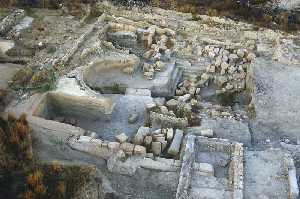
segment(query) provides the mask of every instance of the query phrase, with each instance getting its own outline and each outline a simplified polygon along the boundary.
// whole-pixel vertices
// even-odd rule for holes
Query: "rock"
[[[137,145],[141,145],[143,142],[145,136],[149,134],[150,134],[150,129],[149,127],[145,127],[143,126],[139,128],[138,131],[133,140],[133,143]]]
[[[120,147],[120,143],[116,142],[109,142],[108,145],[108,149],[113,150],[111,151],[117,152],[118,151]]]
[[[127,141],[128,140],[128,136],[124,133],[122,133],[120,134],[116,136],[115,135],[116,140],[120,143],[123,143]]]
[[[222,61],[222,57],[220,56],[218,56],[215,61],[214,64],[217,68],[218,67],[221,65]]]
[[[153,135],[153,137],[154,141],[161,142],[165,141],[165,136],[163,134],[159,134],[157,135]]]
[[[190,95],[194,95],[196,91],[196,87],[192,86],[193,87],[190,87],[189,91],[188,91]]]
[[[177,100],[173,99],[172,99],[168,101],[167,100],[166,104],[168,108],[172,110],[176,110],[177,107],[179,103]]]
[[[201,90],[201,88],[197,88],[196,90],[196,94],[199,95]]]
[[[219,87],[221,88],[228,80],[229,79],[225,76],[217,76],[215,79],[215,84]]]
[[[229,57],[229,61],[232,62],[236,62],[238,59],[239,58],[237,54],[230,54]]]
[[[162,147],[160,142],[152,142],[151,146],[151,150],[153,153],[153,154],[157,156],[161,154],[162,150]]]
[[[146,148],[142,146],[138,145],[135,145],[134,150],[134,155],[136,155],[144,157],[146,156]]]
[[[222,58],[222,62],[226,62],[227,63],[229,59],[227,55],[223,55]]]
[[[163,151],[166,149],[168,142],[164,140],[165,141],[161,141],[162,152]]]
[[[177,156],[179,152],[181,144],[183,137],[183,132],[182,130],[176,129],[175,135],[171,144],[168,150],[168,154],[173,156]]]
[[[126,155],[132,155],[133,154],[134,146],[133,144],[125,142],[126,143],[122,143],[120,146],[120,149],[124,151]]]
[[[179,97],[178,100],[178,101],[183,102],[187,102],[190,98],[191,100],[191,94],[186,94],[184,95]]]
[[[147,111],[151,111],[157,107],[155,103],[153,102],[151,103],[146,104],[146,107]]]
[[[174,134],[174,132],[172,128],[168,128],[167,130],[167,134],[166,137],[168,142],[172,141]]]
[[[205,129],[200,131],[201,135],[202,136],[209,137],[213,137],[213,130],[211,129]]]
[[[132,124],[136,123],[139,117],[140,116],[136,113],[132,113],[134,114],[130,114],[128,118],[128,123]]]
[[[149,72],[152,68],[153,70],[153,66],[152,65],[148,63],[144,63],[143,66],[143,71],[145,72]]]
[[[143,54],[143,58],[146,59],[150,59],[155,53],[156,52],[152,49],[148,51]]]
[[[201,175],[206,176],[214,176],[214,169],[213,165],[206,163],[194,163],[194,171]]]
[[[252,61],[256,58],[256,55],[253,53],[249,53],[246,58],[247,60],[247,61],[251,62]]]
[[[231,84],[229,83],[227,83],[226,88],[225,86],[226,90],[231,90],[235,87]]]
[[[145,136],[144,140],[144,144],[147,146],[150,146],[152,142],[152,136]]]
[[[245,55],[245,49],[238,49],[237,52],[238,57],[243,58]]]
[[[221,63],[221,68],[225,70],[228,69],[229,65],[228,63],[224,62]]]
[[[165,106],[160,106],[160,112],[163,114],[167,115],[168,113],[168,108]]]
[[[209,80],[210,77],[211,76],[206,73],[203,73],[201,76],[201,80],[205,81]]]

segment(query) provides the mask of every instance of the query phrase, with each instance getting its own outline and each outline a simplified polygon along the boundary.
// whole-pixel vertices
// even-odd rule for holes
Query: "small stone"
[[[164,151],[166,149],[168,142],[164,140],[165,141],[161,141],[162,151]]]
[[[218,56],[215,61],[214,64],[217,68],[218,67],[221,65],[222,61],[222,57],[220,56]]]
[[[237,51],[237,55],[241,58],[243,58],[245,55],[245,50],[243,49],[238,49]]]
[[[239,58],[237,54],[230,54],[229,56],[229,60],[232,62],[236,62],[238,59]]]
[[[196,87],[190,87],[189,92],[188,90],[189,94],[194,95],[196,91]]]
[[[176,110],[177,107],[179,103],[177,100],[173,99],[172,99],[168,101],[167,100],[166,104],[169,109]]]
[[[201,88],[197,88],[196,90],[196,94],[199,95],[201,90]]]
[[[220,48],[214,48],[214,50],[213,50],[215,54],[218,54],[220,50]]]
[[[145,136],[144,140],[144,144],[147,146],[150,146],[152,142],[152,136]]]
[[[126,153],[124,154],[131,155],[133,154],[134,146],[133,144],[125,142],[126,143],[122,143],[120,146],[120,150],[121,149]]]
[[[155,52],[152,48],[151,50],[148,51],[143,54],[143,58],[148,59],[150,59],[152,55],[153,56]]]
[[[144,137],[149,134],[150,134],[150,129],[149,127],[145,127],[143,126],[139,128],[137,133],[134,138],[133,141],[134,144],[139,145],[143,143]]]
[[[154,155],[158,155],[157,156],[161,154],[162,150],[162,147],[160,142],[152,142],[151,149]]]
[[[165,106],[160,106],[160,112],[165,115],[169,114],[168,113],[168,108]]]
[[[145,157],[146,155],[146,148],[142,146],[138,145],[135,145],[134,150],[134,155],[142,156]]]
[[[127,141],[128,137],[125,133],[122,133],[120,134],[116,136],[115,135],[116,140],[120,143],[123,143]]]
[[[153,137],[154,141],[161,142],[165,141],[165,136],[162,134],[157,134],[159,135],[154,135]]]
[[[187,102],[190,98],[191,100],[191,94],[186,94],[184,95],[179,97],[178,100],[178,101],[183,102]]]
[[[210,77],[207,73],[203,73],[201,76],[201,80],[207,81]]]
[[[229,65],[228,63],[224,62],[221,63],[221,68],[225,70],[228,69]]]
[[[213,130],[211,129],[205,129],[200,131],[201,135],[202,136],[209,137],[213,137]]]
[[[227,55],[223,55],[222,58],[222,62],[226,62],[227,63],[229,59]]]
[[[156,109],[156,104],[154,102],[146,104],[146,108],[148,111],[152,111],[155,107]]]
[[[139,115],[136,113],[132,113],[134,114],[130,114],[128,118],[128,123],[133,124],[137,122]]]
[[[216,55],[214,52],[209,52],[208,55],[209,58],[213,59]]]
[[[172,128],[168,128],[170,129],[167,129],[167,136],[166,137],[168,142],[172,141],[174,134],[174,132]]]
[[[232,84],[228,83],[225,88],[227,89],[225,90],[232,90],[234,87]]]
[[[252,61],[256,58],[256,55],[253,53],[249,53],[246,58],[247,60],[247,61],[251,62]]]
[[[229,79],[225,76],[219,76],[215,78],[215,82],[218,87],[222,87],[228,80]]]

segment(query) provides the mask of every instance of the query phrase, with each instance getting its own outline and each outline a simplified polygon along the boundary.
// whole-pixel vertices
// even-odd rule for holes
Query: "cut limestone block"
[[[122,149],[125,153],[127,155],[132,155],[134,150],[134,145],[130,143],[125,143],[127,142],[123,143],[120,145],[120,149]]]
[[[119,143],[123,143],[127,141],[128,137],[126,134],[122,133],[120,134],[115,137],[116,139]]]
[[[142,126],[138,129],[137,133],[134,138],[133,141],[134,144],[138,145],[142,144],[145,136],[149,134],[150,134],[150,129],[151,128]]]
[[[146,156],[146,148],[144,147],[145,146],[135,145],[134,150],[134,155],[136,155],[144,157]]]
[[[183,131],[178,129],[177,129],[174,137],[170,147],[168,151],[168,155],[169,154],[173,156],[175,156],[179,153],[181,144],[183,137]]]
[[[154,155],[160,155],[162,150],[162,147],[160,142],[152,142],[151,149]]]

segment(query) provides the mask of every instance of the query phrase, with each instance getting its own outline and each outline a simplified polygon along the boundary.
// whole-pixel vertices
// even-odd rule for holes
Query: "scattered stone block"
[[[133,140],[133,143],[138,145],[142,144],[145,136],[149,134],[150,134],[150,129],[149,127],[145,127],[143,126],[139,128],[138,131]]]
[[[167,136],[166,137],[168,142],[172,141],[174,134],[174,130],[172,128],[168,128],[167,131]]]
[[[160,155],[162,151],[162,147],[160,142],[152,142],[151,148],[151,152],[152,151],[154,155],[159,156]]]
[[[115,135],[116,140],[120,143],[123,143],[127,141],[128,137],[125,133],[122,133],[120,134],[116,136]]]
[[[152,142],[152,136],[145,136],[144,140],[144,144],[147,146],[150,146]]]
[[[125,153],[127,155],[132,155],[134,150],[134,145],[130,143],[124,142],[126,143],[122,143],[120,146],[120,150],[121,148]]]
[[[180,150],[181,143],[183,138],[183,131],[178,129],[176,129],[176,132],[170,147],[168,151],[168,154],[174,156],[178,155],[178,154]]]
[[[205,129],[200,131],[201,135],[202,136],[209,137],[213,137],[213,130],[211,129]]]
[[[139,145],[135,145],[134,150],[134,155],[136,155],[144,157],[146,156],[146,148],[143,146]]]

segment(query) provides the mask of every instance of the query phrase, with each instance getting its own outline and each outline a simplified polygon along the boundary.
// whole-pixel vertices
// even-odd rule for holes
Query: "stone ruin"
[[[0,18],[0,34],[5,40],[0,39],[0,52],[4,54],[3,61],[0,53],[0,74],[7,74],[4,84],[0,81],[0,89],[9,89],[8,85],[21,80],[8,73],[8,69],[16,71],[25,68],[21,59],[30,66],[39,66],[32,70],[33,75],[29,80],[29,88],[42,77],[35,74],[46,70],[56,70],[58,78],[51,91],[39,93],[25,91],[5,107],[5,112],[27,113],[30,127],[40,143],[33,147],[42,161],[49,162],[56,160],[78,165],[85,163],[93,165],[97,168],[96,181],[80,193],[82,198],[91,189],[100,194],[96,198],[134,198],[219,199],[286,198],[297,199],[299,194],[298,183],[299,171],[298,152],[299,144],[294,142],[300,136],[293,130],[297,128],[299,114],[282,111],[294,108],[287,103],[281,104],[280,92],[288,92],[286,96],[298,107],[298,103],[294,100],[297,96],[298,68],[293,66],[299,64],[297,45],[292,36],[287,37],[282,33],[262,28],[258,30],[253,25],[223,18],[200,15],[196,18],[190,14],[153,8],[150,15],[147,9],[137,8],[133,10],[122,9],[105,1],[97,3],[94,8],[103,14],[84,25],[80,25],[76,19],[62,17],[66,24],[74,23],[69,34],[66,30],[57,28],[62,26],[61,21],[51,26],[56,31],[62,31],[66,37],[55,36],[56,32],[50,32],[35,47],[41,52],[36,52],[34,59],[23,56],[16,61],[12,48],[27,50],[15,38],[24,38],[28,43],[36,41],[25,30],[35,29],[34,19],[27,17],[23,10],[16,10],[5,16]],[[287,75],[281,71],[286,64],[291,64],[292,78],[293,84],[285,85]],[[58,20],[60,16],[45,13],[45,21]],[[47,48],[55,37],[58,43],[53,53],[53,48]],[[294,128],[280,129],[290,123]],[[271,120],[278,121],[279,127],[274,129],[275,123]],[[274,183],[274,188],[267,183]],[[289,138],[281,138],[286,134]]]

